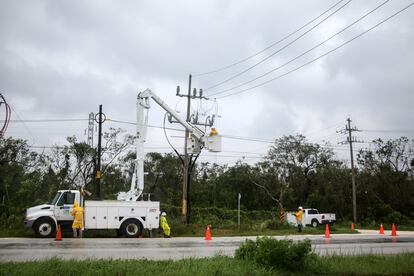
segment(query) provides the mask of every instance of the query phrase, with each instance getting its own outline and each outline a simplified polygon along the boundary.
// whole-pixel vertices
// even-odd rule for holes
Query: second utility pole
[[[352,131],[354,131],[355,130],[351,128],[351,120],[349,117],[347,120],[348,124],[346,128],[348,132],[348,139],[347,139],[350,146],[351,167],[351,171],[352,189],[352,196],[353,216],[353,220],[356,224],[357,220],[357,216],[356,197],[355,176],[354,168],[353,149],[353,142],[354,140],[352,136]]]

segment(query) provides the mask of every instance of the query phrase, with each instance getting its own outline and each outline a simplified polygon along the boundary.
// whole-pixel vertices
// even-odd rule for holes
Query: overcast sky
[[[12,120],[55,119],[87,119],[90,112],[97,112],[99,104],[103,104],[104,113],[111,119],[134,122],[136,96],[139,91],[150,88],[172,107],[184,114],[186,100],[175,96],[176,86],[180,84],[182,94],[188,90],[188,74],[193,74],[193,87],[205,89],[205,95],[211,95],[247,82],[276,68],[280,68],[255,81],[228,92],[211,96],[211,101],[192,101],[193,112],[219,115],[216,126],[220,134],[263,139],[267,141],[249,141],[223,138],[222,153],[216,154],[205,152],[200,160],[233,164],[244,155],[247,162],[254,162],[267,151],[270,141],[285,135],[301,133],[307,136],[311,142],[331,141],[340,158],[346,159],[346,147],[336,144],[345,138],[336,132],[344,127],[348,116],[361,131],[357,136],[367,142],[379,137],[386,139],[403,136],[414,137],[413,111],[414,97],[414,5],[341,48],[314,62],[283,77],[277,77],[298,67],[337,47],[409,5],[411,1],[391,0],[362,20],[312,51],[285,66],[281,66],[338,32],[384,2],[371,0],[342,1],[327,13],[286,40],[239,64],[222,71],[201,76],[196,75],[228,66],[255,54],[278,41],[337,4],[339,0],[264,1],[222,1],[91,1],[37,1],[1,0],[0,5],[0,90],[13,109]],[[88,121],[68,122],[21,122],[12,121],[5,136],[27,139],[32,146],[63,145],[67,136],[76,135],[84,141]],[[171,152],[165,139],[162,129],[150,128],[148,134],[147,151]],[[149,115],[150,125],[162,126],[165,112],[154,103]],[[278,51],[279,52],[243,74],[213,89],[209,88],[253,66]],[[120,127],[134,135],[134,125],[106,122],[105,127]],[[176,147],[182,147],[181,133],[169,131],[168,135]],[[267,84],[227,97],[220,98],[267,81]],[[359,143],[357,148],[370,146]]]

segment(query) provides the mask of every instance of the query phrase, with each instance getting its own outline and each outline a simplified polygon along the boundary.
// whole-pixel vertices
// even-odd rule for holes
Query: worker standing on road
[[[164,210],[162,213],[161,211],[160,226],[163,230],[164,236],[166,238],[170,238],[170,228],[167,221],[166,217],[166,213]]]
[[[303,227],[302,223],[303,209],[300,205],[298,208],[298,212],[295,214],[297,223],[298,231],[299,232],[303,231],[302,230],[302,225]]]
[[[78,238],[82,238],[82,233],[84,225],[83,224],[83,218],[84,212],[83,208],[79,206],[79,204],[75,202],[71,214],[74,218],[73,224],[72,225],[73,233],[73,237],[75,238],[80,237]]]

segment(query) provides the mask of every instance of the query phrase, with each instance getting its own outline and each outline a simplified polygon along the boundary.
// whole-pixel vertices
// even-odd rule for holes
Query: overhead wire
[[[315,21],[344,1],[345,0],[340,0],[332,6],[319,15],[300,27],[294,31],[285,36],[279,40],[275,42],[263,49],[249,56],[231,64],[226,66],[221,67],[217,69],[202,73],[194,74],[193,77],[198,77],[220,72],[240,64],[255,57],[269,49],[270,49],[284,41],[295,34],[314,22]]]
[[[83,121],[87,121],[90,119],[34,119],[24,120],[18,119],[20,120],[11,120],[11,122],[16,123],[29,123],[46,122],[72,122]]]
[[[271,139],[252,137],[240,136],[232,135],[220,134],[222,138],[229,139],[246,141],[264,143],[269,144],[273,144],[275,143],[275,139]],[[135,125],[136,123],[125,121],[109,119],[106,120],[111,121],[119,123],[124,123],[128,124]],[[157,128],[162,129],[164,128],[163,126],[147,125],[147,127]],[[172,128],[165,127],[165,129],[168,129],[176,131],[186,131],[182,129]]]
[[[34,145],[36,142],[36,140],[34,136],[30,130],[27,126],[26,124],[21,118],[15,109],[11,106],[10,105],[11,110],[12,110],[23,125],[27,132],[28,132],[29,136],[31,136],[32,140],[32,144],[30,145]]]
[[[267,139],[254,137],[250,137],[230,135],[225,135],[220,135],[224,138],[245,141],[249,141],[253,142],[262,143],[273,145],[275,143],[275,139]],[[164,122],[163,126],[147,125],[147,127],[159,128],[164,130],[164,134],[170,147],[147,147],[153,149],[164,149],[171,148],[178,152],[177,148],[174,147],[169,140],[165,130],[169,129],[176,131],[184,131],[183,129],[169,128],[165,126],[165,121],[166,117],[164,115]],[[326,145],[322,145],[319,147],[327,149],[331,149],[335,151],[347,151],[349,150],[346,145],[340,146]],[[248,152],[226,151],[222,152],[237,153],[244,154],[240,157],[252,154],[262,155],[264,153],[258,152]],[[132,125],[136,125],[136,123],[132,122],[110,119],[106,120],[118,123],[123,123]],[[32,146],[30,147],[37,148],[55,148],[50,146]],[[384,132],[388,132],[391,130],[371,130],[373,131]],[[73,119],[61,119],[64,120],[75,120]],[[54,121],[52,120],[42,120],[45,121]],[[25,120],[20,120],[21,122],[25,122]],[[414,131],[414,130],[405,130],[408,131]],[[332,127],[328,127],[327,130]],[[366,131],[371,131],[369,130],[363,130]],[[395,131],[397,130],[392,130]]]
[[[378,23],[350,39],[336,47],[313,59],[295,68],[275,77],[263,82],[248,88],[232,93],[223,96],[217,97],[217,99],[224,98],[240,94],[245,92],[259,87],[274,81],[292,73],[299,70],[304,67],[315,62],[316,61],[332,53],[366,34],[399,14],[411,7],[414,3],[413,1],[412,3],[399,10],[390,16],[384,19]],[[223,91],[219,93],[224,93]]]
[[[163,125],[164,134],[167,141],[170,146],[174,151],[180,159],[182,159],[179,153],[175,147],[173,146],[168,137],[166,132],[165,123],[166,119],[168,115],[167,111],[164,116]]]
[[[368,129],[363,129],[360,131],[369,132],[378,132],[391,133],[395,133],[414,132],[414,129],[400,129],[390,130]]]
[[[215,93],[210,94],[210,97],[218,95],[241,87],[253,82],[266,76],[282,68],[299,59],[307,54],[323,45],[339,35],[347,30],[367,17],[379,9],[391,0],[386,0],[379,5],[374,8],[366,13],[350,24],[343,28],[339,31],[329,37],[318,43],[309,49],[305,51],[286,62],[275,68],[248,81],[242,83],[238,85],[220,91]]]
[[[216,84],[206,88],[203,90],[207,91],[222,85],[222,84],[226,83],[247,72],[256,67],[264,62],[282,51],[287,48],[300,39],[316,28],[331,17],[332,16],[342,9],[351,2],[354,0],[348,0],[348,1],[337,9],[315,25],[299,36],[268,56],[262,59],[258,62],[252,65],[238,73]],[[209,94],[209,96],[215,95],[217,93],[212,93],[214,94]],[[389,1],[391,0],[386,0]]]

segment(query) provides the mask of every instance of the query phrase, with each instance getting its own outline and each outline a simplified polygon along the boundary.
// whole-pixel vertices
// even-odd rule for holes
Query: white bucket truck
[[[26,227],[31,227],[37,236],[42,238],[53,237],[56,233],[58,223],[63,227],[71,228],[73,220],[71,213],[74,202],[80,203],[84,208],[84,226],[85,230],[94,229],[116,229],[120,235],[127,237],[136,237],[140,235],[143,229],[155,229],[159,227],[159,202],[153,201],[129,201],[107,200],[98,201],[96,200],[88,200],[82,201],[81,194],[78,190],[59,190],[51,203],[37,206],[27,209],[24,223]]]
[[[29,208],[26,211],[24,223],[26,227],[32,228],[37,236],[43,238],[55,236],[58,224],[64,227],[70,227],[73,221],[71,214],[75,201],[84,208],[84,230],[97,229],[116,229],[118,234],[127,237],[138,237],[145,228],[150,230],[159,228],[160,202],[151,200],[149,195],[147,200],[143,200],[144,178],[144,146],[148,115],[145,111],[150,108],[149,100],[152,99],[158,104],[172,117],[186,129],[190,134],[187,138],[188,152],[199,153],[203,147],[213,152],[221,151],[221,138],[214,130],[208,135],[202,130],[183,119],[150,90],[147,89],[137,95],[137,118],[136,151],[135,169],[131,183],[131,189],[127,192],[120,192],[116,200],[85,200],[82,192],[75,190],[59,190],[54,198],[50,203]]]

